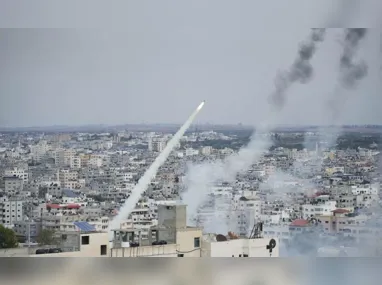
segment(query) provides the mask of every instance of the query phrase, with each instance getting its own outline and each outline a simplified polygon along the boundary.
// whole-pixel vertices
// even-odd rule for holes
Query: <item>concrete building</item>
[[[41,162],[45,157],[49,149],[49,146],[45,140],[41,140],[38,144],[30,146],[31,156],[32,160],[36,161],[37,162]]]
[[[13,226],[15,222],[20,221],[23,219],[23,201],[15,200],[8,200],[10,201],[6,201],[0,202],[0,219],[1,223],[7,226]]]
[[[70,233],[61,233],[61,240],[63,245],[61,248],[64,252],[57,253],[37,254],[33,254],[29,257],[106,257],[110,256],[109,244],[108,239],[108,233],[90,232],[86,233],[76,232]]]
[[[202,253],[201,257],[273,257],[279,257],[279,248],[277,239],[273,239],[276,241],[276,247],[270,252],[267,248],[270,242],[271,238],[258,238],[252,239],[243,238],[239,239],[235,239],[223,241],[202,241]]]
[[[233,239],[223,238],[203,238],[202,228],[190,227],[186,225],[186,205],[158,205],[158,225],[151,228],[150,233],[147,239],[143,239],[141,233],[135,229],[119,229],[113,230],[114,238],[112,242],[109,242],[109,238],[107,233],[90,232],[86,233],[78,232],[62,232],[61,239],[62,240],[61,247],[66,252],[60,253],[37,255],[44,257],[52,256],[75,257],[93,257],[98,256],[121,257],[264,257],[279,257],[278,240],[274,238],[275,246],[270,253],[269,248],[270,238],[241,239],[237,237]]]
[[[25,238],[26,240],[30,239],[31,242],[36,242],[38,234],[40,233],[41,228],[41,224],[37,222],[33,221],[16,221],[15,223],[14,221],[14,225],[13,229],[17,236],[20,237]]]
[[[304,219],[308,219],[315,216],[331,216],[333,211],[336,209],[336,201],[328,201],[326,202],[321,204],[317,204],[309,205],[310,204],[303,205],[302,215]]]
[[[9,195],[14,195],[18,192],[20,192],[23,190],[24,184],[24,180],[16,176],[8,176],[3,178],[4,182],[4,189],[6,194]]]
[[[164,139],[153,138],[149,140],[148,147],[149,151],[160,152],[162,152],[166,146],[167,142],[165,139]]]
[[[24,183],[28,183],[29,175],[27,170],[21,168],[15,167],[14,168],[8,169],[5,170],[4,175],[5,176],[13,177],[17,177],[23,180]]]

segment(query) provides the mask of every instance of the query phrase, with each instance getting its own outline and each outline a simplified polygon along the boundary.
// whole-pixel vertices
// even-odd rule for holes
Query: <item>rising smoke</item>
[[[305,84],[309,82],[313,75],[313,68],[310,62],[315,53],[317,49],[317,44],[323,41],[325,37],[326,30],[321,28],[319,29],[312,29],[308,40],[300,45],[298,55],[294,62],[288,71],[282,73],[277,76],[275,82],[275,91],[271,94],[270,98],[271,104],[275,106],[279,110],[285,105],[286,99],[286,93],[291,86],[296,82],[301,82],[299,83]]]
[[[344,30],[342,45],[343,49],[339,61],[339,73],[338,82],[329,101],[328,108],[330,115],[327,117],[329,126],[321,128],[319,136],[320,141],[325,141],[327,147],[331,148],[335,146],[337,139],[341,133],[341,127],[339,126],[344,104],[349,98],[349,92],[356,90],[360,81],[368,75],[368,64],[363,60],[356,60],[355,58],[362,42],[367,34],[367,29],[361,28],[349,28]],[[300,240],[290,246],[288,250],[288,255],[292,255],[296,253],[299,255],[316,254],[318,247],[331,245],[337,247],[342,246],[347,243],[352,246],[355,244],[352,240],[332,240],[321,237],[319,230],[306,235],[300,236]],[[352,254],[358,256],[369,256],[373,254],[369,248],[375,249],[376,244],[371,242],[373,244],[357,244],[357,252]],[[379,220],[380,215],[377,214],[371,221],[376,219]],[[381,210],[375,210],[374,213],[381,212]]]
[[[339,64],[339,75],[338,82],[330,99],[327,106],[330,113],[330,123],[338,123],[344,104],[347,101],[348,97],[347,91],[356,89],[359,83],[368,73],[368,64],[363,60],[355,60],[360,44],[367,34],[367,29],[363,28],[349,28],[344,30],[344,32],[342,44],[343,50],[340,57]]]
[[[367,29],[363,28],[349,28],[344,30],[342,45],[343,49],[339,61],[339,73],[338,84],[335,86],[333,94],[330,98],[326,108],[330,112],[327,118],[327,127],[324,127],[320,132],[320,140],[326,141],[328,147],[333,147],[335,144],[337,139],[341,132],[340,121],[344,105],[349,99],[349,91],[356,90],[360,81],[368,75],[368,64],[363,60],[356,60],[357,51],[358,51],[361,44],[367,34]]]
[[[238,153],[227,157],[223,160],[201,164],[192,165],[187,172],[185,182],[186,191],[182,196],[183,201],[188,205],[188,211],[189,223],[194,223],[196,217],[200,206],[206,199],[211,192],[211,186],[220,181],[226,181],[233,182],[239,172],[246,170],[259,159],[268,149],[272,144],[269,136],[267,136],[272,127],[275,117],[283,108],[286,102],[286,96],[287,92],[292,85],[296,83],[307,84],[313,75],[313,69],[310,62],[317,50],[317,44],[323,41],[325,36],[325,29],[312,29],[310,34],[308,40],[300,45],[297,57],[290,69],[276,78],[275,91],[271,94],[269,102],[271,106],[271,113],[266,119],[266,123],[261,125],[251,137],[249,144],[240,149]]]
[[[367,29],[363,28],[348,28],[350,29],[345,29],[344,46],[343,52],[340,59],[340,64],[341,82],[343,87],[348,89],[352,89],[356,87],[356,84],[366,76],[368,72],[368,66],[364,60],[355,61],[355,57],[356,53],[359,48],[359,44],[365,37],[367,33]]]

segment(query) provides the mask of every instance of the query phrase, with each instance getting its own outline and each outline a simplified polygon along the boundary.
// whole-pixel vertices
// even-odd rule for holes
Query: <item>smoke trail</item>
[[[276,79],[275,84],[276,90],[271,94],[270,99],[273,105],[280,110],[285,104],[286,99],[285,97],[287,91],[293,83],[298,82],[305,84],[312,78],[313,74],[313,68],[310,62],[317,49],[317,44],[325,39],[326,30],[322,28],[318,29],[312,29],[309,39],[305,42],[301,44],[299,50],[298,55],[294,62],[288,71],[280,74]]]
[[[227,157],[226,159],[213,162],[206,164],[195,165],[190,168],[186,176],[186,190],[182,198],[188,206],[188,213],[189,223],[193,223],[199,207],[207,197],[211,186],[215,183],[222,180],[232,182],[235,180],[237,173],[247,169],[257,160],[263,155],[272,144],[269,136],[263,136],[270,131],[278,111],[284,107],[286,99],[286,94],[291,85],[297,82],[304,84],[308,82],[312,77],[313,71],[310,61],[315,53],[317,48],[317,43],[322,42],[325,36],[326,29],[312,29],[311,33],[308,40],[300,45],[297,58],[288,72],[280,75],[276,78],[275,90],[270,97],[271,112],[267,118],[267,122],[259,127],[251,138],[249,144],[240,149],[238,153]]]
[[[367,33],[367,29],[345,29],[344,32],[342,45],[343,49],[339,61],[339,75],[337,84],[328,104],[329,116],[325,117],[329,126],[324,128],[320,129],[320,141],[326,141],[329,148],[335,146],[336,141],[341,131],[341,127],[337,126],[339,125],[344,103],[349,97],[348,91],[356,89],[360,81],[368,75],[368,67],[365,61],[361,60],[357,61],[355,59],[358,50],[362,41],[365,37]],[[298,252],[299,254],[306,255],[311,254],[315,255],[318,248],[327,246],[333,243],[330,239],[321,237],[319,231],[308,234],[304,234],[302,235],[292,243],[288,249],[288,255]],[[321,168],[323,162],[321,159],[319,167]],[[336,241],[336,245],[341,244],[341,241]],[[363,252],[366,250],[360,250]]]
[[[361,60],[357,62],[354,59],[360,43],[367,33],[367,29],[363,28],[352,28],[350,29],[345,29],[344,49],[342,54],[340,58],[340,62],[341,82],[343,87],[347,89],[351,89],[357,86],[355,85],[366,76],[368,72],[368,67],[365,61]]]
[[[338,84],[335,88],[333,93],[327,105],[327,109],[331,115],[325,118],[328,120],[327,124],[331,126],[321,130],[321,138],[328,142],[328,146],[333,146],[341,132],[341,127],[338,126],[340,117],[341,117],[344,104],[349,98],[348,93],[349,90],[353,90],[357,88],[359,82],[368,75],[368,64],[363,60],[356,61],[355,57],[360,46],[360,44],[367,34],[367,29],[363,28],[349,28],[344,30],[343,40],[342,44],[343,50],[339,60],[339,73]]]
[[[204,100],[191,115],[183,125],[169,142],[163,151],[162,151],[142,177],[141,177],[136,186],[133,190],[129,198],[121,208],[118,214],[112,221],[109,228],[111,230],[119,228],[122,221],[129,216],[131,212],[135,207],[140,198],[144,192],[147,188],[150,182],[156,174],[158,170],[165,162],[172,151],[178,143],[197,115],[204,105]],[[113,232],[109,232],[110,236]]]
[[[368,74],[368,66],[364,60],[355,61],[355,57],[361,42],[367,34],[367,29],[363,28],[354,28],[350,29],[345,29],[343,41],[343,50],[339,62],[339,85],[336,86],[331,99],[329,100],[328,105],[331,115],[329,119],[332,121],[337,121],[340,115],[343,104],[348,98],[346,90],[351,90],[356,88],[358,83]]]

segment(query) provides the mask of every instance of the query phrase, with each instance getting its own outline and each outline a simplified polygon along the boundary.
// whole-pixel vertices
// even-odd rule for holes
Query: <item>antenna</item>
[[[252,229],[249,239],[255,239],[262,238],[263,224],[263,222],[257,222],[259,223],[255,223]]]

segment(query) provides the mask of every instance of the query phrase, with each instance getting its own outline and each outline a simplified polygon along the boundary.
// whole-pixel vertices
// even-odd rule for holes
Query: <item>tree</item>
[[[45,229],[42,229],[37,237],[37,241],[39,245],[56,245],[57,243],[57,239],[53,230]]]
[[[16,248],[18,247],[18,243],[17,238],[15,232],[11,229],[6,228],[2,225],[0,225],[0,248],[4,249],[5,248]]]

